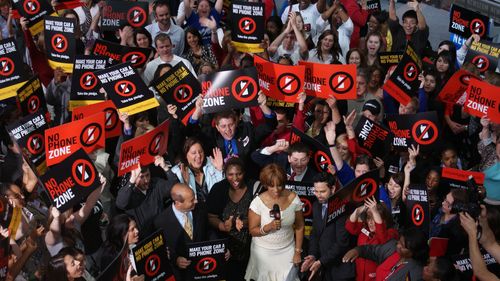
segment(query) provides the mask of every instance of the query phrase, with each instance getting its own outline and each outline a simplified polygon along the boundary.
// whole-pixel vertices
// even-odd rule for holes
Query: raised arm
[[[83,224],[90,214],[101,195],[106,185],[106,178],[101,174],[99,174],[100,182],[101,182],[101,186],[92,192],[87,198],[85,203],[83,207],[82,207],[77,211],[73,214],[75,218],[75,219],[79,224]]]
[[[417,15],[418,23],[418,29],[420,30],[424,30],[427,26],[425,18],[420,8],[420,6],[419,2],[415,1],[411,2],[408,2],[408,6],[409,6],[413,9],[414,9]]]
[[[333,121],[329,121],[325,126],[324,129],[326,138],[336,167],[337,171],[341,170],[343,166],[343,162],[342,158],[335,145],[336,135],[335,129],[335,125]]]
[[[182,0],[184,1],[184,5],[185,19],[188,19],[190,16],[192,12],[191,3],[191,1],[189,0]],[[182,24],[181,22],[180,24]]]
[[[307,44],[303,35],[301,31],[298,30],[296,23],[296,13],[291,13],[290,19],[291,25],[293,30],[299,46],[299,50],[302,57],[308,52],[308,49]]]
[[[393,21],[397,21],[397,17],[395,5],[395,0],[389,0],[389,19]]]
[[[411,183],[411,172],[416,166],[416,157],[418,156],[419,152],[419,145],[416,146],[416,147],[412,144],[408,149],[409,155],[409,159],[404,168],[405,177],[404,180],[402,196],[403,201],[406,201],[407,195],[409,191],[409,187]]]
[[[214,7],[216,11],[220,14],[222,12],[223,4],[224,1],[222,0],[217,0]]]
[[[273,41],[268,48],[268,52],[272,55],[271,56],[276,52],[278,48],[281,44],[287,34],[291,32],[292,30],[291,22],[289,21],[286,27]]]

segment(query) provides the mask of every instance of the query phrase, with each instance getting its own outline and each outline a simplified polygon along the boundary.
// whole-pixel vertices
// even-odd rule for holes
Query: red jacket
[[[358,246],[365,245],[378,245],[383,244],[392,239],[398,239],[398,231],[392,228],[388,229],[384,223],[375,225],[376,228],[375,233],[370,233],[368,237],[369,231],[365,228],[363,223],[359,222],[352,223],[348,218],[345,226],[347,231],[351,234],[358,236],[357,244]],[[356,281],[375,281],[376,279],[377,264],[373,261],[362,258],[358,258],[355,260],[356,264]]]
[[[361,9],[361,6],[354,0],[340,0],[341,4],[346,8],[347,13],[353,22],[354,26],[353,32],[351,36],[350,44],[350,48],[358,48],[359,44],[360,35],[360,31],[361,27],[365,26],[367,22],[369,14],[368,11]]]

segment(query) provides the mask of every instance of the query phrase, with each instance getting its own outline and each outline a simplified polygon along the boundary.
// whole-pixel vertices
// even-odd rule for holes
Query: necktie
[[[231,140],[227,142],[228,153],[229,157],[231,155],[233,155],[233,153],[232,140]]]
[[[190,221],[188,216],[187,213],[183,213],[184,217],[184,229],[190,238],[191,239],[193,239],[193,229],[191,221]]]
[[[289,181],[295,181],[295,178],[296,174],[293,170],[289,178]]]
[[[322,219],[324,219],[326,214],[327,208],[328,205],[326,204],[322,204]]]

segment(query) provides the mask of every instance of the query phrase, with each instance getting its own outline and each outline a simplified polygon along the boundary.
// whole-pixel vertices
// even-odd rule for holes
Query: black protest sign
[[[123,46],[118,44],[98,39],[97,38],[91,51],[92,54],[97,55],[103,56],[108,58],[108,62],[113,65],[125,62],[130,62],[134,68],[141,68],[147,63],[148,59],[151,55],[152,49],[148,48],[133,47],[127,46]]]
[[[62,68],[65,73],[72,73],[76,50],[76,41],[75,34],[76,20],[71,18],[56,17],[46,16],[44,26],[45,26],[44,33],[45,42],[47,57],[49,64],[53,69]]]
[[[9,112],[17,110],[18,106],[17,103],[17,98],[15,97],[11,97],[6,99],[0,100],[0,117],[4,114],[8,113]]]
[[[111,1],[108,0],[102,8],[101,25],[101,29],[104,31],[114,31],[126,25],[130,25],[133,29],[144,27],[148,22],[148,16],[149,10],[147,2],[143,2]]]
[[[498,60],[500,53],[499,51],[500,45],[499,43],[494,43],[486,41],[482,41],[478,42],[474,41],[468,51],[465,58],[465,62],[470,62],[476,66],[481,73],[483,73],[489,70],[494,72],[498,65]]]
[[[404,52],[402,51],[396,51],[394,52],[379,52],[378,57],[379,64],[386,70],[390,68],[390,67],[394,65],[398,65],[402,58],[403,58]]]
[[[71,112],[77,107],[98,103],[104,101],[105,97],[103,93],[99,92],[100,87],[98,79],[94,73],[97,70],[102,70],[106,68],[107,60],[105,57],[92,55],[88,56],[81,55],[77,55],[75,59],[72,78],[69,107]]]
[[[369,13],[380,12],[381,10],[381,5],[380,0],[367,0],[366,3],[367,8]]]
[[[0,101],[12,97],[16,97],[16,90],[22,86],[25,82],[25,81],[29,79],[28,74],[24,72],[22,68],[23,62],[19,53],[16,46],[14,38],[11,38],[0,41]]]
[[[41,83],[37,76],[35,76],[27,82],[20,88],[17,90],[17,94],[21,112],[23,116],[36,113],[40,111],[46,113],[46,117],[50,117],[47,110],[46,102],[45,97]]]
[[[411,185],[408,192],[405,203],[407,207],[407,214],[408,220],[414,226],[420,230],[428,234],[430,229],[430,216],[431,216],[427,190],[426,186],[420,184],[418,185]]]
[[[436,111],[426,112],[416,114],[400,115],[387,115],[386,118],[390,129],[394,136],[392,144],[396,149],[405,151],[411,144],[420,145],[420,148],[425,151],[429,151],[438,148],[440,144],[442,131],[441,131]]]
[[[363,116],[362,116],[356,126],[355,131],[356,137],[359,145],[365,149],[374,157],[383,157],[389,152],[392,139],[392,135],[390,131],[384,127],[378,124]]]
[[[109,97],[112,100],[119,112],[124,112],[132,115],[159,106],[158,102],[155,98],[153,93],[150,91],[141,78],[133,68],[129,62],[107,68],[104,70],[96,71],[95,73]]]
[[[100,274],[96,279],[98,281],[127,281],[127,273],[130,264],[129,259],[129,252],[128,243],[123,243],[123,246],[121,250],[118,254],[113,260]]]
[[[420,73],[422,68],[422,64],[421,60],[413,49],[411,42],[408,42],[406,49],[401,60],[387,82],[384,84],[383,89],[386,91],[401,104],[406,105],[410,102],[411,98],[418,90],[420,83],[418,76]]]
[[[295,127],[292,127],[291,135],[290,140],[290,144],[297,142],[301,142],[309,146],[312,152],[311,157],[314,162],[314,166],[318,172],[328,172],[328,166],[334,164],[333,158],[328,147],[323,144],[315,139],[309,136]]]
[[[456,5],[455,3],[450,10],[450,15],[449,32],[459,35],[465,38],[469,38],[473,34],[479,35],[482,39],[486,39],[488,35],[489,25],[489,18],[480,14]]]
[[[23,154],[26,155],[30,163],[35,167],[38,174],[44,174],[47,168],[45,154],[44,133],[47,128],[48,130],[48,122],[44,116],[45,112],[37,112],[39,113],[27,115],[15,123],[8,126],[7,130],[23,150]]]
[[[226,243],[225,238],[220,240],[215,240],[196,243],[188,243],[188,255],[187,259],[191,261],[187,275],[190,277],[185,280],[212,280],[214,281],[225,280],[225,269],[226,263],[225,259]]]
[[[196,99],[201,92],[201,87],[199,82],[189,70],[182,61],[177,64],[169,71],[157,79],[151,82],[151,86],[157,91],[167,104],[177,105],[177,111],[176,113],[181,121],[186,125],[190,117],[193,113],[195,109],[195,103]]]
[[[477,280],[473,274],[473,270],[471,261],[468,255],[463,254],[461,255],[456,255],[451,257],[451,262],[452,260],[454,266],[460,273],[460,280],[469,280],[473,281]],[[491,272],[497,275],[500,274],[500,266],[497,262],[494,257],[481,247],[480,248],[481,255],[486,266],[489,272]]]
[[[32,34],[35,35],[43,31],[43,20],[45,15],[49,15],[54,13],[53,9],[50,4],[50,1],[46,0],[12,0],[13,7],[17,10],[20,15],[28,20],[28,26]]]
[[[132,253],[135,263],[138,275],[144,275],[146,281],[160,280],[169,281],[175,281],[175,277],[174,277],[168,261],[167,253],[163,234],[163,230],[159,230],[140,242],[132,249]]]
[[[61,213],[84,201],[90,193],[99,188],[100,184],[98,172],[93,163],[83,149],[79,149],[61,162],[53,166],[40,178],[49,197],[53,206],[57,208]]]
[[[312,206],[316,199],[314,192],[314,184],[312,183],[292,181],[288,181],[285,186],[285,188],[294,191],[299,197],[302,203],[302,209],[305,223],[305,227],[304,234],[309,237],[312,228],[313,212]]]
[[[444,167],[441,170],[440,188],[454,188],[469,189],[468,182],[470,176],[472,178],[476,185],[483,185],[485,177],[484,173],[472,171],[456,169],[452,168]]]
[[[221,71],[209,75],[201,76],[201,84],[203,99],[203,113],[211,113],[230,110],[231,109],[243,108],[258,105],[258,100],[257,102],[259,88],[258,84],[257,71],[254,67],[237,70]]]
[[[364,200],[373,196],[378,197],[379,175],[378,169],[375,169],[364,174],[354,179],[332,195],[328,200],[327,219],[327,223],[333,221],[341,215],[345,213],[348,204],[352,204],[356,206],[363,204]]]
[[[264,9],[264,3],[257,3],[238,1],[233,1],[231,7],[232,14],[231,17],[231,31],[232,43],[237,50],[241,52],[254,53],[258,53],[263,52],[263,48],[260,45],[264,37],[265,26]]]

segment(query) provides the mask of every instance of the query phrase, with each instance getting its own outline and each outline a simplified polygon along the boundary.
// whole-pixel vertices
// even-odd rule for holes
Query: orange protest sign
[[[73,121],[82,119],[93,115],[101,112],[105,113],[105,119],[104,124],[106,134],[105,135],[106,138],[111,138],[116,137],[121,135],[122,129],[122,123],[119,119],[119,116],[115,104],[110,100],[105,101],[90,105],[77,107],[73,111],[72,119]]]
[[[464,107],[470,114],[478,117],[482,117],[486,115],[491,121],[500,124],[500,104],[499,106],[500,98],[499,94],[500,88],[475,78],[470,80],[469,86],[467,90],[467,98]]]
[[[81,148],[83,148],[87,154],[99,148],[104,148],[105,144],[104,115],[105,114],[99,113],[86,118],[68,123],[45,130],[45,146],[47,167],[58,163],[62,161],[74,152]]]
[[[139,165],[146,166],[154,162],[155,156],[164,154],[167,148],[170,121],[167,120],[152,130],[143,135],[122,143],[120,151],[120,154],[118,170],[118,176],[121,176],[137,168]]]
[[[314,63],[302,61],[299,61],[299,65],[303,65],[306,67],[305,71],[304,90],[307,95],[327,99],[332,95],[338,100],[356,99],[356,69],[355,65],[335,65]]]
[[[270,62],[255,55],[254,63],[257,68],[260,88],[265,95],[277,100],[288,102],[297,102],[297,95],[303,91],[303,89],[305,70],[305,66],[296,66],[282,65]]]

